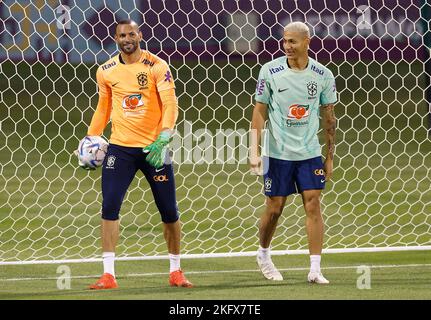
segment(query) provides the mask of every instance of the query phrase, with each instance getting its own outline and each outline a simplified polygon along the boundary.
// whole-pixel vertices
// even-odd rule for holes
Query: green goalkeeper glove
[[[165,161],[166,155],[168,149],[168,145],[171,140],[171,134],[167,131],[162,131],[159,135],[156,141],[144,148],[143,147],[143,152],[148,154],[146,160],[149,164],[157,169],[163,166]]]

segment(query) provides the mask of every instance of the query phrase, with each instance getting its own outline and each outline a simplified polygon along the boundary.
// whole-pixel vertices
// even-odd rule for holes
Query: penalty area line
[[[363,265],[347,266],[342,266],[322,267],[321,270],[328,270],[357,269],[358,267],[365,266],[371,269],[398,268],[408,268],[427,267],[431,267],[431,264],[407,264],[397,265],[393,264],[389,265],[371,265],[361,264]],[[189,271],[185,273],[191,275],[208,274],[221,274],[236,273],[257,272],[261,271],[257,269],[244,269],[242,270],[217,270],[195,271]],[[58,280],[59,277],[26,277],[24,278],[0,278],[0,282],[26,281],[49,280]],[[164,276],[169,274],[169,272],[158,272],[154,273],[136,273],[122,274],[116,276],[120,279],[123,278],[143,277],[158,276]],[[296,268],[279,268],[278,271],[308,271],[310,267],[298,267]],[[85,279],[96,278],[100,277],[100,274],[96,275],[78,276],[71,276],[70,279]]]

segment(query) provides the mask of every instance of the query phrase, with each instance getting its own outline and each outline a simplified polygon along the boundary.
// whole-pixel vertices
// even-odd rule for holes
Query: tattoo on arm
[[[335,146],[336,124],[336,119],[334,109],[334,105],[332,104],[322,105],[322,111],[323,117],[322,115],[323,126],[325,138],[327,149],[327,158],[334,159]]]

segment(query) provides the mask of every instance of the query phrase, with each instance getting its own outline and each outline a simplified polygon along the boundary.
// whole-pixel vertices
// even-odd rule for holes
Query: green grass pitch
[[[341,299],[431,299],[431,293],[429,289],[429,281],[431,274],[431,257],[427,251],[412,251],[410,252],[356,253],[330,254],[323,255],[322,270],[331,283],[325,286],[308,284],[306,280],[309,264],[308,255],[295,255],[273,256],[274,263],[280,268],[285,280],[281,282],[274,282],[264,279],[257,267],[254,257],[213,258],[203,259],[182,259],[182,266],[190,280],[194,283],[195,287],[190,289],[180,288],[173,288],[168,285],[168,260],[134,261],[117,261],[116,270],[119,288],[114,290],[92,291],[87,289],[88,285],[96,280],[102,270],[101,263],[89,263],[67,264],[71,272],[70,289],[61,290],[57,288],[57,278],[61,275],[57,272],[58,264],[42,265],[0,266],[0,299],[101,299],[190,300],[200,299],[207,300],[252,300]],[[363,273],[358,273],[358,266],[370,266],[370,288],[358,289],[357,282],[364,283],[359,278]]]

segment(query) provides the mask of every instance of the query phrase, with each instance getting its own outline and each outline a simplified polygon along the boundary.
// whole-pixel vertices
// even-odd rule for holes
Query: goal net
[[[180,1],[17,1],[5,0],[0,5],[0,263],[22,263],[76,259],[94,259],[100,256],[101,169],[90,172],[79,169],[73,152],[86,131],[97,103],[96,68],[118,51],[113,38],[115,22],[127,18],[135,19],[145,38],[141,46],[169,62],[175,79],[180,111],[175,138],[172,144],[178,203],[183,228],[182,253],[188,256],[246,255],[254,253],[258,246],[258,225],[264,206],[262,178],[251,175],[247,163],[247,152],[250,140],[249,132],[257,77],[261,66],[268,61],[284,54],[281,47],[282,29],[289,21],[298,20],[306,22],[312,33],[310,56],[325,64],[335,75],[339,101],[336,105],[337,141],[334,176],[321,197],[325,224],[324,249],[330,251],[429,249],[431,244],[431,190],[430,89],[430,5],[425,1],[384,1],[377,4],[330,1],[249,1],[191,0]],[[128,191],[120,212],[121,232],[117,255],[125,259],[158,258],[167,254],[160,217],[145,179],[139,172]],[[290,196],[272,243],[272,249],[279,253],[307,251],[305,216],[300,196]],[[104,134],[109,137],[109,125]]]

